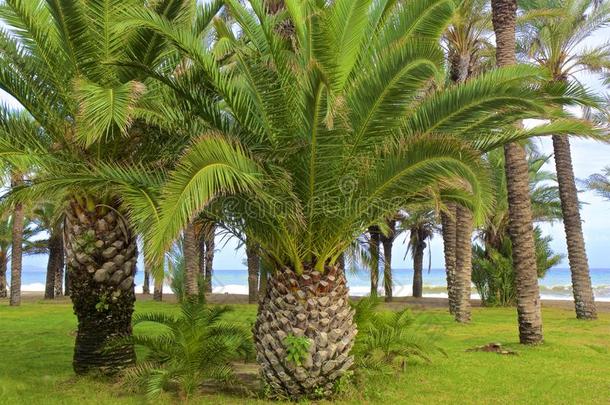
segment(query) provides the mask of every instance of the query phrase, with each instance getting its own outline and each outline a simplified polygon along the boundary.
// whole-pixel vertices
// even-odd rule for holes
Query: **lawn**
[[[517,344],[515,309],[492,309],[474,308],[472,325],[456,325],[442,309],[431,309],[416,314],[429,325],[437,342],[447,353],[447,357],[435,356],[431,364],[411,364],[406,372],[398,375],[370,377],[363,386],[350,389],[340,403],[372,403],[377,404],[428,403],[511,404],[515,403],[590,404],[610,403],[610,313],[601,313],[599,321],[587,322],[574,320],[572,311],[552,308],[544,308],[545,344],[527,349]],[[75,319],[68,301],[52,302],[29,302],[18,308],[10,308],[5,301],[0,301],[0,404],[140,404],[145,402],[143,396],[136,392],[130,392],[115,382],[91,377],[85,378],[75,377],[71,368],[71,360]],[[268,403],[253,396],[248,398],[221,394],[203,394],[190,402],[198,404],[245,404]],[[493,353],[465,351],[469,348],[497,341],[518,352],[518,356],[504,356]],[[175,304],[147,301],[137,303],[137,311],[175,311]],[[256,310],[255,306],[237,305],[231,317],[252,323]],[[158,403],[173,403],[173,398],[168,396]]]

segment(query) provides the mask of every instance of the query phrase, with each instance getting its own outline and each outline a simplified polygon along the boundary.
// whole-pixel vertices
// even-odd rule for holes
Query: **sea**
[[[570,273],[569,269],[561,268],[549,269],[544,278],[539,280],[541,298],[549,300],[572,300],[572,293]],[[225,270],[220,269],[213,272],[213,292],[217,293],[240,294],[248,294],[246,269]],[[425,269],[423,276],[424,284],[423,295],[427,297],[447,297],[446,286],[446,277],[444,269]],[[590,269],[591,277],[596,300],[610,302],[610,269]],[[33,267],[24,266],[22,277],[22,291],[44,291],[45,269],[41,267]],[[393,269],[394,286],[393,291],[394,296],[411,296],[413,269]],[[358,296],[368,295],[370,291],[370,279],[365,271],[359,272],[348,272],[347,277],[351,295]],[[136,278],[136,291],[141,293],[143,280],[143,272],[139,271]],[[164,293],[172,293],[168,286],[164,286]],[[478,296],[473,288],[472,298],[476,299]],[[380,288],[383,288],[383,280],[379,281]]]

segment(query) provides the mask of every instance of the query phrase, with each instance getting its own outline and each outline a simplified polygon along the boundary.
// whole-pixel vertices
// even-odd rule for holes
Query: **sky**
[[[610,268],[610,201],[606,201],[589,191],[583,191],[578,195],[583,205],[581,212],[585,242],[591,268]],[[573,165],[576,178],[583,179],[594,173],[600,173],[605,166],[610,165],[610,146],[596,141],[579,139],[571,139]],[[245,251],[239,248],[236,240],[217,239],[217,251],[214,262],[214,268],[218,270],[245,269]],[[553,239],[551,246],[554,251],[567,257],[557,267],[568,268],[567,251],[563,223],[557,222],[552,224],[545,223],[541,224],[544,234],[551,235]],[[397,238],[394,246],[392,264],[393,268],[412,268],[412,260],[410,256],[405,258],[405,239],[407,235],[403,234]],[[430,243],[432,268],[444,268],[442,237],[436,234]],[[592,90],[601,94],[610,93],[610,89],[603,87],[599,77],[589,74],[579,74],[578,79]],[[24,257],[24,269],[41,270],[46,268],[46,255]],[[592,46],[606,42],[610,37],[610,27],[597,32],[595,36],[586,40],[582,46]],[[550,138],[535,140],[544,154],[552,154],[552,144]],[[0,90],[0,101],[17,108],[18,104]],[[550,158],[546,169],[554,172],[554,161]],[[429,256],[426,251],[426,261]]]

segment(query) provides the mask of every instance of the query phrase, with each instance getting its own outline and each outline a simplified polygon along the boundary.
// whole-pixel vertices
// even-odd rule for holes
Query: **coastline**
[[[446,298],[436,297],[425,297],[421,298],[407,297],[395,297],[391,303],[384,303],[385,307],[398,310],[407,307],[417,310],[421,310],[447,308],[448,304]],[[206,294],[208,302],[214,304],[222,304],[239,305],[248,304],[248,296],[243,294],[216,293]],[[574,307],[573,301],[569,300],[541,299],[542,307],[554,308],[573,311]],[[23,291],[22,294],[23,301],[27,303],[37,302],[44,299],[44,293],[36,291]],[[610,302],[606,301],[596,301],[597,312],[610,313]],[[164,302],[175,303],[176,299],[173,294],[164,292],[163,299]],[[136,294],[136,301],[148,301],[152,300],[152,294],[148,295]],[[68,303],[70,298],[62,297],[51,301],[46,301],[50,304],[58,303]],[[471,302],[473,307],[481,307],[481,301],[474,298]],[[351,296],[352,299],[359,299],[363,296]],[[3,298],[0,303],[7,300]]]

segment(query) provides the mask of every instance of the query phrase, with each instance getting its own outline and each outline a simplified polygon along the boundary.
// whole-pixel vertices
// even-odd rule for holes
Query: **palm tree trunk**
[[[412,287],[413,297],[420,298],[423,296],[423,264],[424,254],[426,243],[421,240],[415,247],[413,254],[413,266],[414,270],[413,279],[413,285]]]
[[[0,256],[0,298],[7,298],[7,285],[6,281],[7,265],[7,258],[5,253],[1,251]]]
[[[158,281],[155,280],[154,284],[153,295],[153,300],[156,301],[161,302],[163,294],[162,293],[163,282],[162,280]]]
[[[63,257],[64,254],[63,249],[63,237],[61,231],[57,230],[53,230],[50,236],[48,244],[49,255],[48,259],[46,276],[45,299],[55,299],[56,279],[58,269],[63,267],[64,258]]]
[[[533,231],[531,203],[529,191],[528,166],[524,147],[517,143],[512,143],[504,146],[509,210],[509,230],[513,247],[513,261],[517,294],[517,306],[520,340],[524,344],[535,344],[543,341],[541,309],[540,302]],[[492,0],[492,19],[496,40],[496,58],[498,67],[516,64],[515,49],[515,34],[517,5],[516,0]]]
[[[64,271],[64,290],[65,296],[70,296],[71,294],[71,287],[70,278],[69,269],[66,267]],[[66,254],[66,263],[67,261],[67,252]]]
[[[24,206],[20,203],[16,203],[13,213],[12,232],[11,263],[11,277],[10,300],[10,306],[19,306],[21,303],[21,292],[22,260],[22,253],[24,225]],[[22,181],[21,176],[13,176],[12,187],[18,186]]]
[[[392,289],[393,287],[391,259],[392,261],[392,250],[393,244],[395,237],[395,231],[396,221],[389,219],[387,223],[389,230],[388,235],[380,235],[382,246],[383,244],[384,260],[384,282],[385,302],[391,302],[393,298],[393,293]]]
[[[447,286],[449,309],[450,314],[454,314],[456,306],[456,288],[455,283],[456,261],[456,250],[457,230],[456,226],[457,204],[450,202],[447,205],[447,212],[442,212],[441,215],[442,233],[444,248],[445,266],[446,270]]]
[[[374,225],[369,227],[369,232],[370,236],[369,247],[371,261],[370,266],[370,276],[371,286],[370,295],[375,298],[378,294],[379,269],[380,249],[380,231],[378,226]]]
[[[457,205],[456,236],[456,250],[458,253],[456,257],[455,290],[456,301],[455,302],[454,314],[456,322],[466,323],[470,321],[471,317],[471,301],[470,303],[471,289],[472,261],[472,243],[473,219],[472,214],[468,208]]]
[[[57,259],[55,271],[55,275],[54,292],[55,298],[63,296],[64,269],[65,271],[65,251],[63,235],[63,228],[59,231],[58,246],[58,250],[61,250],[58,254]]]
[[[213,266],[213,262],[215,250],[215,239],[216,227],[214,223],[210,221],[205,221],[203,220],[198,222],[198,228],[197,232],[198,236],[199,252],[199,270],[204,282],[205,293],[212,293]]]
[[[597,319],[597,313],[593,293],[579,210],[578,196],[574,176],[569,140],[567,136],[556,136],[552,136],[554,151],[554,155],[562,209],[563,219],[568,251],[568,256],[571,272],[575,307],[577,319]]]
[[[246,249],[248,272],[248,301],[251,305],[258,302],[259,276],[260,261],[258,253],[256,244],[253,243],[246,240]]]
[[[150,295],[150,275],[149,271],[145,269],[144,274],[143,287],[143,291],[142,291],[144,295]]]
[[[106,202],[100,204],[91,197],[72,199],[66,211],[66,220],[65,224],[67,271],[69,278],[70,294],[78,323],[73,362],[74,371],[79,375],[92,371],[97,373],[112,374],[135,363],[135,352],[132,345],[124,345],[111,348],[107,347],[107,342],[118,337],[130,336],[132,332],[131,320],[135,302],[134,283],[136,268],[137,250],[136,239],[131,229],[117,210],[107,208],[116,204]]]
[[[199,287],[198,283],[199,277],[199,263],[198,240],[194,224],[193,223],[189,223],[184,231],[183,251],[185,263],[184,291],[185,297],[190,300],[197,300],[199,295]]]
[[[353,357],[349,354],[357,332],[353,319],[353,310],[348,303],[348,290],[344,273],[338,266],[326,267],[324,274],[306,269],[301,276],[289,269],[278,270],[269,278],[267,292],[261,302],[254,329],[255,346],[264,381],[278,397],[287,397],[294,400],[315,395],[327,397],[332,394],[334,385],[353,364]],[[309,343],[309,349],[301,364],[297,365],[288,359],[285,339],[290,335],[305,338]]]
[[[206,233],[205,242],[205,267],[206,271],[205,280],[205,293],[212,293],[213,268],[213,264],[215,252],[215,243],[216,225],[211,222],[205,229]]]

